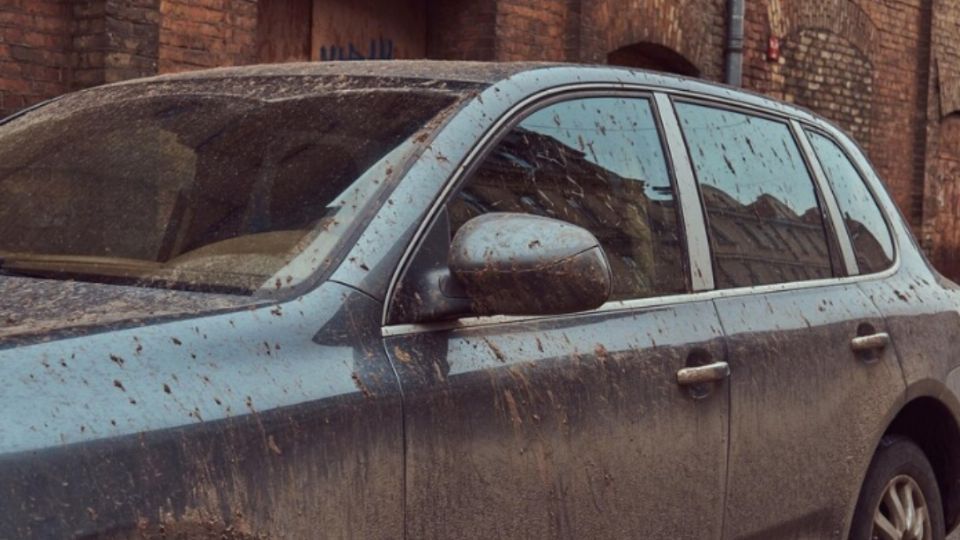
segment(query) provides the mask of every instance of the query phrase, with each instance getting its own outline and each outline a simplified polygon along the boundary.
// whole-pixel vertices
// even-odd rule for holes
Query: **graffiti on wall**
[[[324,46],[320,47],[319,54],[321,61],[347,60],[389,60],[395,58],[394,47],[394,43],[392,39],[379,38],[370,40],[368,49],[362,50],[351,42],[344,46],[338,45]]]

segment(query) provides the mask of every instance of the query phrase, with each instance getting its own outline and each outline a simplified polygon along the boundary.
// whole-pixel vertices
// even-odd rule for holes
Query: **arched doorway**
[[[608,64],[659,71],[694,77],[700,77],[700,70],[682,55],[670,48],[655,43],[643,42],[622,47],[606,55]]]

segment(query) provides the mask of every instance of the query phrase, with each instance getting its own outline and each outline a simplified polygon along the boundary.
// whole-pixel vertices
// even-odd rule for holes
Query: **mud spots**
[[[497,360],[502,363],[506,363],[506,358],[501,349],[488,339],[489,338],[484,337],[483,340],[485,344],[489,347],[494,354]]]
[[[278,456],[282,456],[283,452],[282,451],[277,444],[273,436],[274,435],[269,435],[267,439],[267,446],[270,451],[274,454]]]
[[[363,382],[360,377],[358,373],[355,372],[351,374],[351,377],[357,387],[364,396],[366,398],[370,399],[373,395]]]
[[[394,354],[396,358],[399,362],[407,364],[412,363],[413,359],[409,352],[398,346],[394,348]]]

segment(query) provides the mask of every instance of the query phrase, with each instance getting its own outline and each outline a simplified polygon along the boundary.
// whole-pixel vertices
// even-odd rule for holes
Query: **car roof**
[[[811,120],[821,120],[815,114],[801,107],[774,100],[760,94],[723,84],[658,72],[617,66],[538,62],[493,62],[426,60],[300,62],[225,67],[169,74],[120,82],[108,86],[184,81],[198,82],[215,80],[282,77],[320,77],[379,78],[397,81],[436,81],[462,83],[474,86],[492,86],[505,81],[543,77],[552,85],[590,81],[638,85],[707,96],[792,115]]]

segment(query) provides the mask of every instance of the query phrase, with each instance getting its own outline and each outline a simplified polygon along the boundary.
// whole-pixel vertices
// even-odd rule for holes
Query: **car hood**
[[[139,325],[159,319],[177,318],[234,309],[257,304],[260,300],[250,297],[100,284],[15,277],[0,277],[0,347],[36,340],[45,340],[59,336],[97,332],[100,328]]]

